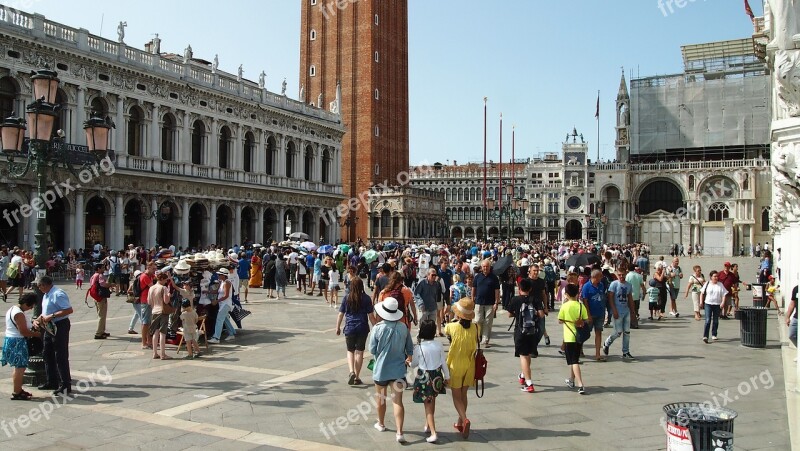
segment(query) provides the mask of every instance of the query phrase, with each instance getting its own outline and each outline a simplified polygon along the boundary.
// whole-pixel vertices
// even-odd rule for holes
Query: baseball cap
[[[725,267],[730,267],[731,265],[731,263],[726,261],[724,264]]]

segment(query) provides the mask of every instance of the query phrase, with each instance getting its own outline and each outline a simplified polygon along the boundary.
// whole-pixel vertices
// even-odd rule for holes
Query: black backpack
[[[141,297],[142,292],[141,285],[141,274],[139,274],[139,275],[135,277],[132,288],[132,293],[137,299]]]
[[[520,329],[523,336],[535,336],[538,332],[535,309],[532,303],[523,303],[520,309],[519,318]]]

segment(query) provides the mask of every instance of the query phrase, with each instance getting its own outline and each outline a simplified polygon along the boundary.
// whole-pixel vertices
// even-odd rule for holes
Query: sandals
[[[12,393],[11,400],[31,400],[32,398],[32,394],[27,392],[23,390],[22,390],[18,393]]]
[[[467,440],[469,437],[471,423],[469,419],[465,419],[463,425],[462,437]]]
[[[459,433],[463,433],[463,425],[459,425],[458,423],[454,423],[453,426],[457,432],[458,431]]]

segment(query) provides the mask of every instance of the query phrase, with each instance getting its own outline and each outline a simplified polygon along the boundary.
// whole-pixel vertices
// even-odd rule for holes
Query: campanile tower
[[[348,198],[365,198],[373,185],[384,183],[390,186],[398,185],[398,174],[409,169],[408,81],[408,0],[300,0],[302,5],[301,24],[300,71],[301,101],[327,109],[338,107],[346,130],[342,145],[342,179],[344,195]],[[368,212],[361,208],[350,215],[349,223],[341,229],[341,237],[349,242],[359,238],[366,240],[369,235]],[[341,101],[336,106],[337,84],[341,92]]]

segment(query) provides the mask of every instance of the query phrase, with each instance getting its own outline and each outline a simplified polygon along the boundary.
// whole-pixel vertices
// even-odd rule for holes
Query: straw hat
[[[457,303],[453,304],[452,309],[453,313],[458,317],[463,319],[470,320],[474,319],[475,315],[475,304],[473,300],[469,298],[461,298]]]
[[[174,266],[174,270],[175,274],[180,275],[185,275],[189,273],[191,269],[191,267],[185,260],[181,260]]]
[[[403,312],[399,308],[398,304],[398,300],[392,297],[386,297],[382,302],[378,303],[375,307],[375,313],[382,318],[387,321],[396,321],[400,320],[403,316]]]

